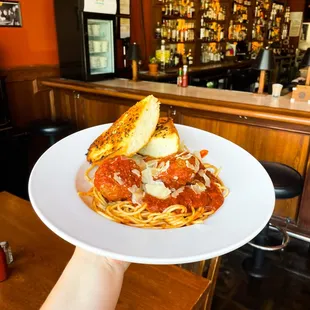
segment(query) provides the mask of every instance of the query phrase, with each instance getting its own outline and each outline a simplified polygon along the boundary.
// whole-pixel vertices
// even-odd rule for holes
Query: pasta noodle
[[[217,210],[203,207],[196,208],[190,207],[190,211],[186,206],[179,204],[172,204],[161,212],[152,212],[147,209],[147,204],[143,203],[136,205],[129,201],[123,201],[111,202],[107,201],[93,183],[93,178],[89,175],[97,166],[92,164],[85,172],[85,179],[93,185],[89,192],[79,192],[79,196],[88,196],[92,198],[91,208],[99,214],[106,218],[115,222],[135,227],[146,228],[164,229],[171,228],[177,228],[194,224],[202,223],[210,216]],[[229,190],[224,184],[219,177],[220,169],[210,164],[203,164],[206,170],[210,172],[215,181],[215,185],[219,188],[222,193],[224,198],[229,194]]]

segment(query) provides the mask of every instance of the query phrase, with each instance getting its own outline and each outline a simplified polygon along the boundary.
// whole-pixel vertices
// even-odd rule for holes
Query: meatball
[[[129,190],[130,187],[134,186],[141,187],[141,171],[138,165],[132,159],[122,156],[117,156],[117,157],[109,159],[104,160],[100,167],[97,170],[95,174],[94,185],[100,192],[108,201],[112,201],[131,200],[131,193]]]
[[[154,180],[161,180],[167,187],[176,189],[189,183],[193,181],[198,170],[203,166],[195,156],[188,154],[184,154],[184,155],[177,157],[175,155],[166,157],[159,162],[165,164],[169,161],[169,168],[158,175]],[[195,170],[196,166],[199,168]]]

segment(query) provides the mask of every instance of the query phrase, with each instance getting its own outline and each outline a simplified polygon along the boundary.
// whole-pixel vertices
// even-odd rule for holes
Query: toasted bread
[[[146,146],[145,146],[138,152],[142,155],[158,158],[164,157],[172,154],[178,152],[180,143],[178,132],[174,124],[172,119],[167,117],[163,117],[159,119],[156,129],[151,139]]]
[[[159,117],[159,108],[160,102],[154,96],[150,95],[133,106],[126,112],[106,131],[99,136],[91,145],[88,151],[87,160],[91,163],[95,163],[100,161],[107,157],[112,157],[120,155],[131,156],[137,153],[142,147],[146,145],[152,136],[156,128]]]

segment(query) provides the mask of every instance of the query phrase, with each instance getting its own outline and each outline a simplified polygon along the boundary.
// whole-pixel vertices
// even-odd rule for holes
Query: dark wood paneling
[[[49,88],[40,88],[40,81],[42,78],[55,77],[59,77],[59,71],[58,66],[32,66],[28,67],[24,67],[2,70],[0,70],[1,74],[2,75],[6,76],[6,86],[8,98],[9,108],[13,125],[19,127],[25,127],[32,120],[42,118],[49,118],[51,115],[50,109]]]
[[[199,117],[191,114],[190,110],[182,110],[182,124],[191,126],[208,131],[223,137],[237,144],[246,150],[259,160],[274,161],[286,164],[294,168],[303,175],[305,174],[305,167],[307,163],[310,137],[306,135],[295,133],[291,133],[272,129],[233,123],[224,121],[212,120],[207,117],[202,115]],[[298,216],[299,198],[277,201],[274,214],[284,218],[288,217],[295,222]]]
[[[290,124],[298,127],[298,129],[310,133],[310,125],[309,112],[296,109],[280,109],[267,104],[261,105],[245,103],[241,101],[237,102],[230,101],[229,95],[224,100],[210,99],[202,94],[203,97],[196,97],[186,96],[186,88],[182,90],[182,96],[178,96],[178,91],[167,93],[152,91],[152,94],[159,99],[162,104],[177,107],[189,108],[198,111],[206,111],[223,115],[228,115],[241,118],[247,121],[251,119],[255,119],[263,125],[265,121],[276,122],[278,127],[282,122],[283,126]],[[150,94],[150,91],[131,88],[126,88],[102,85],[98,83],[90,83],[78,81],[57,79],[42,80],[42,84],[53,89],[63,89],[75,91],[83,93],[94,94],[112,98],[119,98],[119,102],[129,99],[135,102],[141,100]],[[202,88],[197,87],[198,94]],[[237,93],[230,93],[234,95]]]
[[[154,36],[153,33],[153,18],[154,12],[152,8],[152,0],[131,0],[131,41],[136,43],[140,46],[143,66],[147,68],[148,61],[149,57],[154,51],[154,47],[152,44],[152,40]]]

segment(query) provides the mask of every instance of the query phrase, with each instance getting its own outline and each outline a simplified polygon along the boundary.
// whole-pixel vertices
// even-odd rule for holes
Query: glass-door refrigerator
[[[55,8],[55,17],[58,43],[58,47],[61,77],[71,79],[87,81],[97,81],[114,77],[116,73],[116,53],[115,45],[116,14],[111,14],[101,13],[101,12],[111,11],[110,8],[103,7],[87,6],[85,1],[90,0],[54,0]],[[93,7],[95,12],[90,12]],[[113,0],[108,2],[113,3]],[[88,11],[85,11],[86,7]]]

